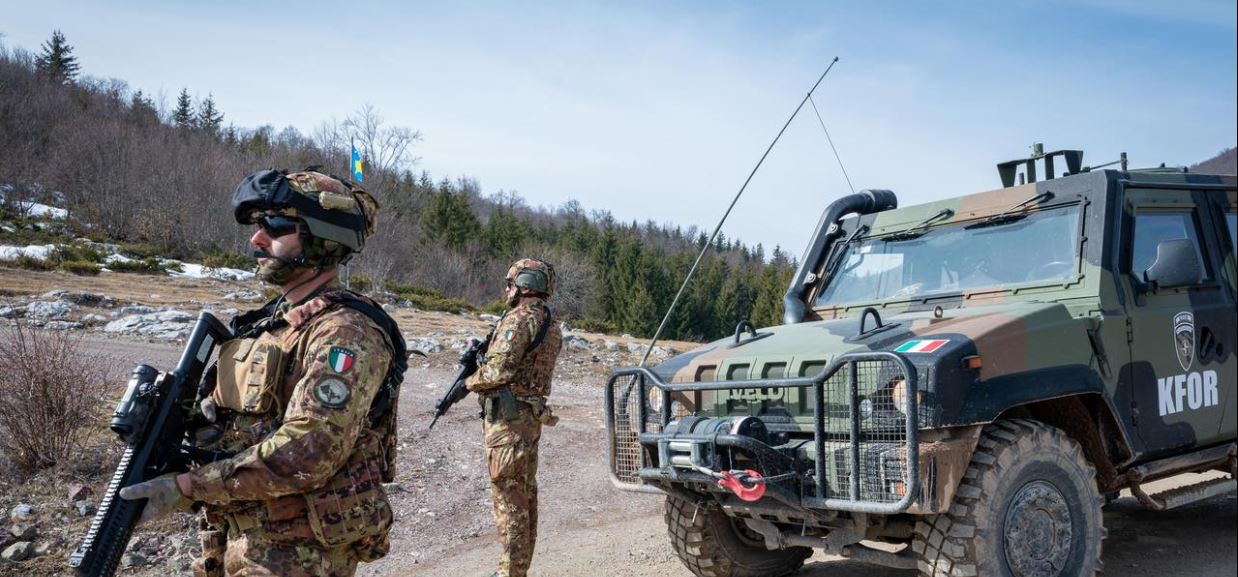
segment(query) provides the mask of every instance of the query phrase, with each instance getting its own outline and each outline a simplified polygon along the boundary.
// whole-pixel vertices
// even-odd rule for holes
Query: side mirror
[[[1157,258],[1143,273],[1144,281],[1153,290],[1195,285],[1200,284],[1203,279],[1203,267],[1194,244],[1190,239],[1162,240],[1157,246]]]

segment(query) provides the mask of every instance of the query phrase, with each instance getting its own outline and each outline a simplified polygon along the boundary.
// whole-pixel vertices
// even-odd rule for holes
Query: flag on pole
[[[354,143],[352,146],[352,159],[351,166],[353,179],[359,184],[364,182],[363,166],[362,157]]]

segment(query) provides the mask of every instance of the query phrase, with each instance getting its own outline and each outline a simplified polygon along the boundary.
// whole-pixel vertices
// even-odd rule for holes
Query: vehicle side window
[[[1230,212],[1226,215],[1228,227],[1233,245],[1235,254],[1238,254],[1238,213]]]
[[[1205,280],[1210,279],[1208,262],[1200,248],[1198,229],[1192,211],[1176,211],[1174,212],[1149,212],[1136,215],[1134,230],[1134,244],[1130,271],[1133,276],[1142,280],[1144,271],[1156,261],[1158,244],[1162,241],[1184,239],[1190,240],[1203,267]]]

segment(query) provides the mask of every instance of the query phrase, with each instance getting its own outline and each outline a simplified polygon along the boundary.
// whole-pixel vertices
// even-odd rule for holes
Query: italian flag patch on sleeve
[[[355,359],[355,353],[348,349],[340,347],[332,347],[328,357],[328,362],[331,369],[338,373],[345,373],[353,366]]]
[[[906,342],[895,349],[894,352],[905,353],[931,353],[938,350],[949,342],[947,339],[938,339],[934,340],[914,340]]]

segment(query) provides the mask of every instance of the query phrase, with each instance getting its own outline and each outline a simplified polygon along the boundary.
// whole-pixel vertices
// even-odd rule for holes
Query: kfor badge
[[[329,353],[328,361],[331,369],[338,373],[342,374],[348,371],[354,364],[356,355],[353,351],[340,347],[332,347]]]
[[[334,409],[339,409],[345,407],[351,395],[351,391],[348,387],[342,380],[334,378],[327,378],[319,382],[313,389],[315,398],[324,406]]]

